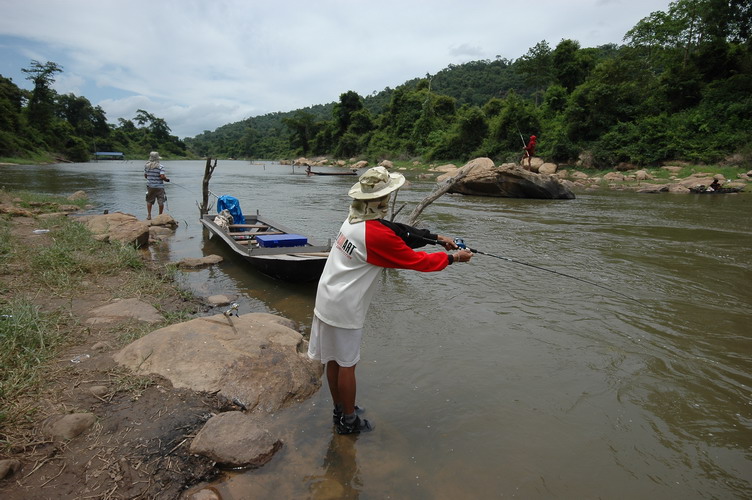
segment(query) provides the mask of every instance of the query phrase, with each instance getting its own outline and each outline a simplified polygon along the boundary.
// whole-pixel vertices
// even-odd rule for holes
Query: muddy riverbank
[[[25,207],[9,193],[2,191],[3,231],[9,240],[4,252],[0,273],[0,301],[9,322],[21,300],[34,305],[44,322],[43,336],[54,330],[57,345],[32,376],[37,381],[3,401],[0,459],[5,466],[6,477],[0,481],[0,496],[7,499],[76,498],[176,498],[186,486],[213,478],[218,472],[211,460],[189,454],[186,443],[218,408],[216,399],[210,395],[173,388],[168,381],[154,376],[135,376],[114,363],[111,355],[132,340],[158,326],[173,323],[208,310],[210,306],[181,289],[164,266],[155,265],[144,253],[143,266],[137,269],[100,270],[72,276],[68,286],[48,282],[44,274],[35,269],[35,257],[55,243],[56,232],[67,227],[62,217],[40,217],[40,213],[55,212],[58,208],[52,204],[41,207]],[[156,307],[163,320],[157,324],[148,324],[124,317],[107,322],[86,322],[90,310],[110,303],[117,298],[133,298]],[[44,426],[61,415],[94,414],[96,423],[71,439],[52,439],[43,432]],[[12,381],[4,377],[3,395],[13,394]]]

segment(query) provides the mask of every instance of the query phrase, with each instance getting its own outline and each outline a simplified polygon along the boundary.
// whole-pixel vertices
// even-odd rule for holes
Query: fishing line
[[[594,282],[568,274],[554,270],[521,261],[508,257],[492,254],[468,247],[461,238],[456,238],[454,241],[457,246],[461,249],[467,249],[473,253],[487,256],[526,266],[555,274],[582,282],[608,291],[634,301],[640,303],[637,299],[620,292]],[[442,242],[423,237],[421,238],[431,243],[443,246]]]
[[[171,181],[167,181],[172,185],[174,185],[183,189],[191,193],[191,194],[195,194],[194,191],[192,191],[189,189],[177,183]]]
[[[195,194],[195,192],[177,183],[170,181],[166,181],[171,184],[181,188],[187,191],[192,194]],[[207,189],[208,193],[215,197],[217,199],[219,199],[219,196],[214,193],[210,190]],[[201,209],[201,205],[196,200],[196,205]],[[186,223],[186,228],[187,226],[187,221]],[[169,208],[167,208],[168,210],[169,212]]]

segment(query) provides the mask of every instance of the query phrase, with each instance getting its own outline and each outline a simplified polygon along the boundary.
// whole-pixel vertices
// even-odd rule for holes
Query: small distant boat
[[[235,253],[247,261],[252,267],[269,276],[288,282],[308,282],[318,280],[322,272],[332,244],[323,245],[312,241],[307,237],[299,234],[261,215],[245,215],[243,224],[227,224],[216,214],[205,214],[199,221],[210,231],[210,236],[218,236]]]
[[[355,170],[344,172],[327,172],[315,171],[311,170],[310,166],[307,166],[306,170],[306,174],[310,176],[311,175],[335,176],[355,176],[359,173]]]
[[[737,193],[743,190],[743,187],[732,187],[724,188],[724,187],[713,189],[708,189],[707,187],[700,185],[702,186],[690,187],[690,192],[697,194],[722,194]]]

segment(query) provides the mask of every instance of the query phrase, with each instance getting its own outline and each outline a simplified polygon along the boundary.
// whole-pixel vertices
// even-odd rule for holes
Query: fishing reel
[[[238,314],[239,303],[232,303],[229,309],[223,312],[224,316],[231,317],[233,314],[237,317],[239,317]]]
[[[464,239],[460,238],[455,238],[454,241],[458,248],[463,249],[467,249],[467,247],[464,241]]]

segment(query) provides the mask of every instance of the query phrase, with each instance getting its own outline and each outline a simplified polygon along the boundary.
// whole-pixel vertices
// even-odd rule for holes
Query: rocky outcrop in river
[[[462,171],[468,171],[465,176],[452,185],[447,192],[469,195],[514,198],[555,199],[575,199],[574,193],[554,176],[532,172],[512,163],[495,166],[492,160],[488,158],[477,158],[468,163],[460,169],[448,172],[436,179],[440,182],[455,176]]]

